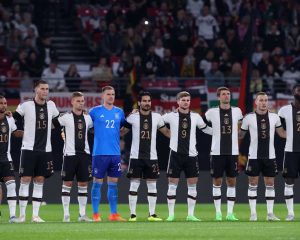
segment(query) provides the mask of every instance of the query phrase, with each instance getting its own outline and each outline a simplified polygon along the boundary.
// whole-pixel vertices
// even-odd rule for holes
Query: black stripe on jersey
[[[8,122],[6,117],[3,118],[5,119],[0,120],[0,162],[4,161],[8,161],[8,157],[7,155],[8,149],[8,145],[10,140],[9,131],[10,131]]]
[[[35,126],[36,124],[35,131],[35,136],[33,150],[36,151],[43,151],[43,153],[46,149],[47,140],[48,130],[48,114],[47,103],[43,104],[45,105],[40,105],[35,102],[36,121]]]
[[[72,112],[74,121],[74,127],[75,145],[75,149],[76,153],[84,153],[85,151],[86,132],[86,124],[85,119],[83,114],[79,115],[77,115]]]
[[[178,133],[178,141],[177,152],[182,154],[189,155],[190,140],[191,122],[191,113],[185,114],[179,112],[179,116]]]
[[[300,110],[296,108],[292,105],[293,123],[293,152],[300,152],[300,119]]]
[[[267,113],[262,115],[256,113],[257,125],[257,135],[258,139],[257,146],[257,158],[260,159],[269,159],[269,155],[270,135],[270,129],[269,116],[268,111]]]
[[[221,109],[220,107],[220,139],[220,155],[232,155],[232,109]]]
[[[138,158],[141,159],[150,159],[151,148],[152,130],[152,115],[151,113],[147,115],[142,115],[140,112],[140,130],[139,149]]]

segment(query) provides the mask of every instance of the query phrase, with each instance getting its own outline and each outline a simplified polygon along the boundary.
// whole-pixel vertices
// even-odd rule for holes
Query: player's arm
[[[170,138],[170,131],[164,124],[164,126],[158,129],[162,134],[168,138]]]
[[[287,136],[286,137],[286,132],[282,126],[276,128],[276,133],[282,138],[286,138]]]
[[[238,129],[239,129],[238,133],[238,137],[239,139],[243,139],[245,136],[248,130],[249,130],[248,115],[241,121],[239,121],[239,125]]]
[[[208,124],[208,120],[207,122],[206,116],[201,117],[200,115],[199,124],[198,122],[197,126],[200,130],[206,134],[211,135],[213,135],[213,131],[212,126],[211,128]]]
[[[13,136],[18,138],[22,138],[24,134],[24,131],[20,130],[16,130],[13,132],[12,133]]]
[[[132,126],[128,121],[125,121],[121,129],[120,130],[120,134],[122,138],[124,135],[125,135],[131,130]]]

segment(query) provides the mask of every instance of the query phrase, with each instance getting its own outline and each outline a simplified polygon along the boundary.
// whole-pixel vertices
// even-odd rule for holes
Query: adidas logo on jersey
[[[40,112],[43,112],[44,111],[42,107],[40,110]]]
[[[99,117],[103,118],[105,116],[103,114]]]
[[[3,121],[1,125],[5,125],[5,123]]]

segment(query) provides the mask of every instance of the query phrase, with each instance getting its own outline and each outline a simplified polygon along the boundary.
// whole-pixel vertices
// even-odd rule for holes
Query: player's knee
[[[188,184],[188,195],[195,197],[197,196],[197,189],[196,184]]]
[[[289,185],[293,185],[295,181],[295,179],[293,178],[285,178],[285,183]]]
[[[148,181],[147,183],[148,193],[157,193],[156,182],[157,181]]]
[[[170,196],[175,196],[176,194],[177,184],[171,183],[169,183],[168,187],[168,191],[167,195]]]
[[[130,183],[130,190],[128,191],[133,192],[137,192],[140,185],[140,180],[138,179],[134,179],[136,180],[131,180]]]

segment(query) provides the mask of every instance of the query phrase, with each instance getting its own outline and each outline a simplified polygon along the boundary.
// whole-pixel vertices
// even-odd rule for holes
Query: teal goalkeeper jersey
[[[120,155],[120,128],[124,125],[125,121],[125,115],[122,109],[115,106],[110,110],[109,110],[102,105],[95,107],[91,109],[89,113],[93,121],[94,127],[94,139],[93,156],[102,155]]]

